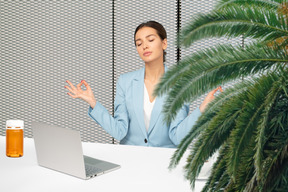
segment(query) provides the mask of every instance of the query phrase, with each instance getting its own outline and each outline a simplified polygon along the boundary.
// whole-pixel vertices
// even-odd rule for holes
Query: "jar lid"
[[[22,120],[7,120],[6,122],[6,126],[9,127],[23,127],[24,125],[24,121]]]

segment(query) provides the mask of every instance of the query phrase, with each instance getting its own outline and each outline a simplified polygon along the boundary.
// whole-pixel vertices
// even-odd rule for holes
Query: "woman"
[[[139,70],[120,75],[116,87],[116,93],[114,109],[114,117],[112,117],[106,109],[96,100],[90,87],[86,81],[82,80],[75,88],[70,81],[66,82],[71,86],[65,86],[69,91],[68,95],[74,98],[80,98],[87,102],[90,106],[89,111],[89,116],[94,120],[112,136],[123,144],[150,146],[161,147],[176,147],[189,131],[210,101],[214,98],[214,94],[220,87],[210,92],[198,109],[194,110],[188,117],[189,106],[185,105],[178,113],[176,117],[169,126],[163,120],[163,113],[161,113],[165,98],[165,96],[161,96],[154,97],[153,92],[160,79],[166,70],[164,64],[167,45],[167,35],[163,26],[155,21],[149,21],[139,25],[136,29],[134,35],[135,46],[140,57],[145,62],[145,67]],[[81,87],[84,83],[86,90],[82,90]]]

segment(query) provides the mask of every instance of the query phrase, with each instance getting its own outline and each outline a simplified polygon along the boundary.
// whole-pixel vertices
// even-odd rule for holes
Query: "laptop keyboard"
[[[102,169],[98,168],[97,167],[86,164],[85,165],[86,174],[87,176],[96,175],[94,174],[102,172]]]

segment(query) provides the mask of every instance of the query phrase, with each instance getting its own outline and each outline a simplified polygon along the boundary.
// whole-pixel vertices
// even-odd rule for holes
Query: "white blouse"
[[[156,99],[156,97],[152,103],[151,103],[149,99],[149,95],[146,87],[144,83],[144,108],[143,106],[144,110],[144,119],[146,130],[147,131],[148,131],[150,123],[151,115],[154,105]]]

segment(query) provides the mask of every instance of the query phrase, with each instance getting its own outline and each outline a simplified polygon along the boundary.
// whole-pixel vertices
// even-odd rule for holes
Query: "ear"
[[[165,40],[162,40],[162,46],[163,50],[166,50],[167,48],[167,39],[163,39]]]

